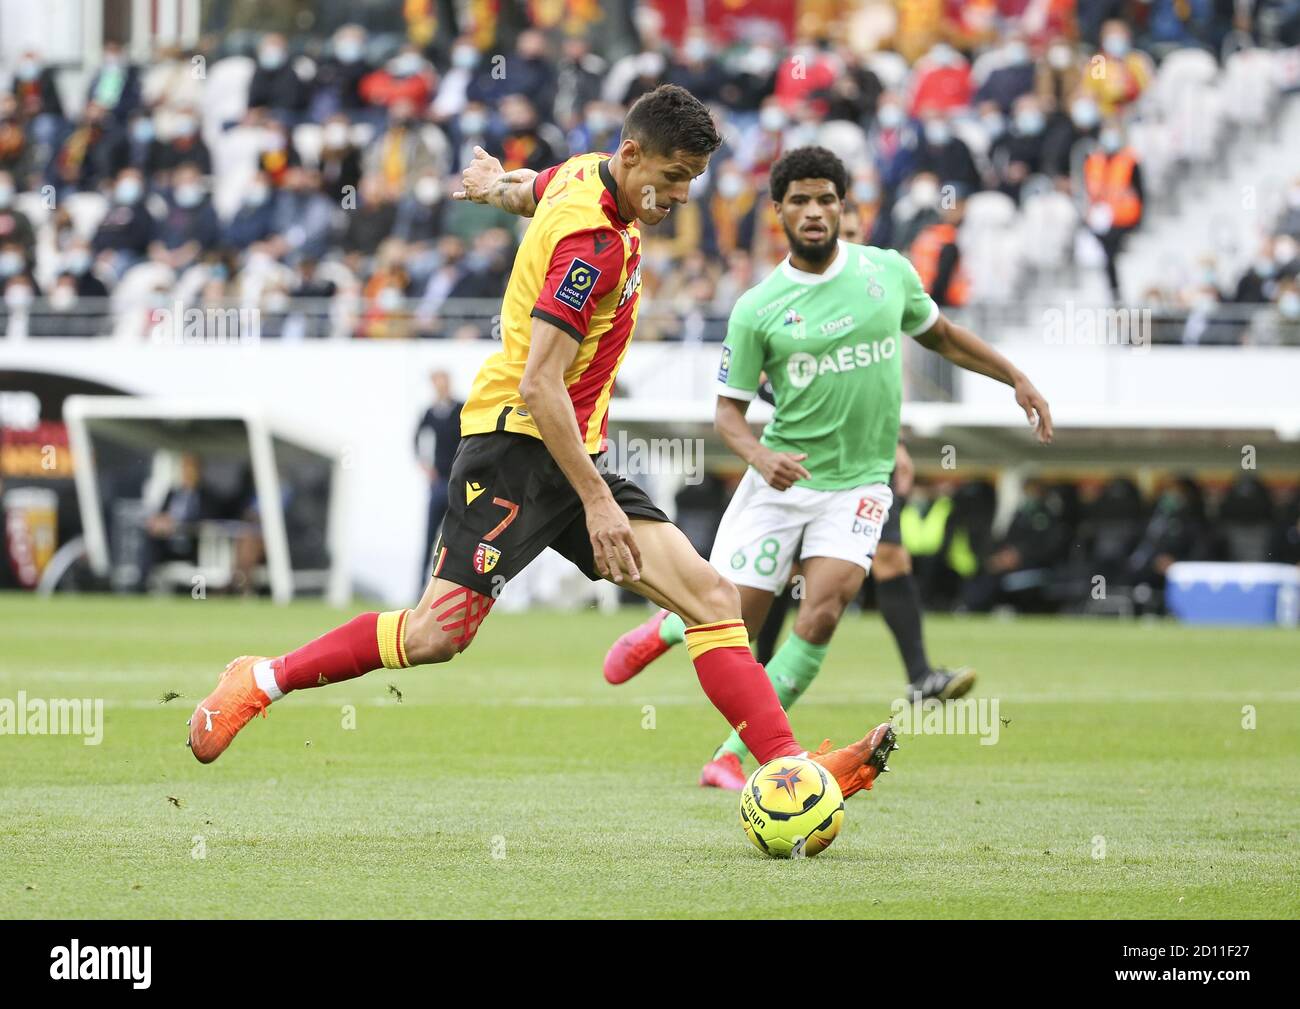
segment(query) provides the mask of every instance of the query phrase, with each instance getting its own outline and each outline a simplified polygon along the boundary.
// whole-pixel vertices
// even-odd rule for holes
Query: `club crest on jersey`
[[[599,269],[580,258],[575,257],[569,266],[563,279],[554,293],[555,300],[577,311],[581,311],[586,304],[601,274]]]
[[[479,542],[473,557],[473,567],[476,573],[484,575],[492,571],[496,565],[501,555],[500,550],[484,542]]]

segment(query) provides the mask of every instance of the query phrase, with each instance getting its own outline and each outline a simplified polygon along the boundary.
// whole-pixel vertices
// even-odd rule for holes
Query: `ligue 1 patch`
[[[571,263],[563,279],[554,294],[554,299],[577,311],[583,310],[601,274],[599,269],[576,256]]]
[[[473,557],[473,567],[476,573],[484,575],[492,571],[501,556],[500,550],[484,542],[479,542]]]
[[[731,347],[724,345],[722,351],[718,375],[718,382],[725,384],[728,378],[731,360]]]

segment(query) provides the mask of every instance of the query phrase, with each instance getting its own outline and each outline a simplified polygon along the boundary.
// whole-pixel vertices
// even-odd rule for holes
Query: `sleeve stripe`
[[[540,319],[562,330],[580,343],[584,340],[586,335],[581,332],[569,321],[539,308],[534,307],[530,313],[532,317]]]
[[[721,382],[717,382],[715,388],[716,394],[723,397],[747,402],[753,400],[757,394],[757,390],[748,390],[738,389]]]
[[[931,310],[923,323],[909,330],[904,330],[904,335],[912,338],[924,333],[934,326],[940,315],[940,310],[937,304],[931,301]]]

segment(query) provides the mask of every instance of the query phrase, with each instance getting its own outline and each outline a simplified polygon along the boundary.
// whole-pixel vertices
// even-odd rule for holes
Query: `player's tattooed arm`
[[[473,159],[462,175],[462,188],[451,195],[453,199],[487,204],[520,216],[531,217],[537,208],[532,185],[538,173],[529,169],[519,169],[509,172],[504,171],[499,161],[480,147],[475,146]]]
[[[1035,427],[1038,441],[1044,444],[1051,443],[1053,436],[1053,426],[1049,407],[1045,399],[1029,379],[1004,356],[970,330],[955,323],[941,314],[930,329],[916,337],[918,343],[948,359],[958,366],[994,379],[1012,387],[1018,404],[1024,411],[1031,425]]]

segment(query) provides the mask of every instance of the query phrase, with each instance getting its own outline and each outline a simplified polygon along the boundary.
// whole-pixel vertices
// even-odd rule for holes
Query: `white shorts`
[[[788,582],[796,554],[801,558],[828,557],[849,561],[869,572],[894,497],[887,483],[877,483],[844,490],[825,491],[793,486],[784,491],[773,490],[753,468],[747,470],[723,516],[710,557],[710,563],[735,584],[777,592]]]

